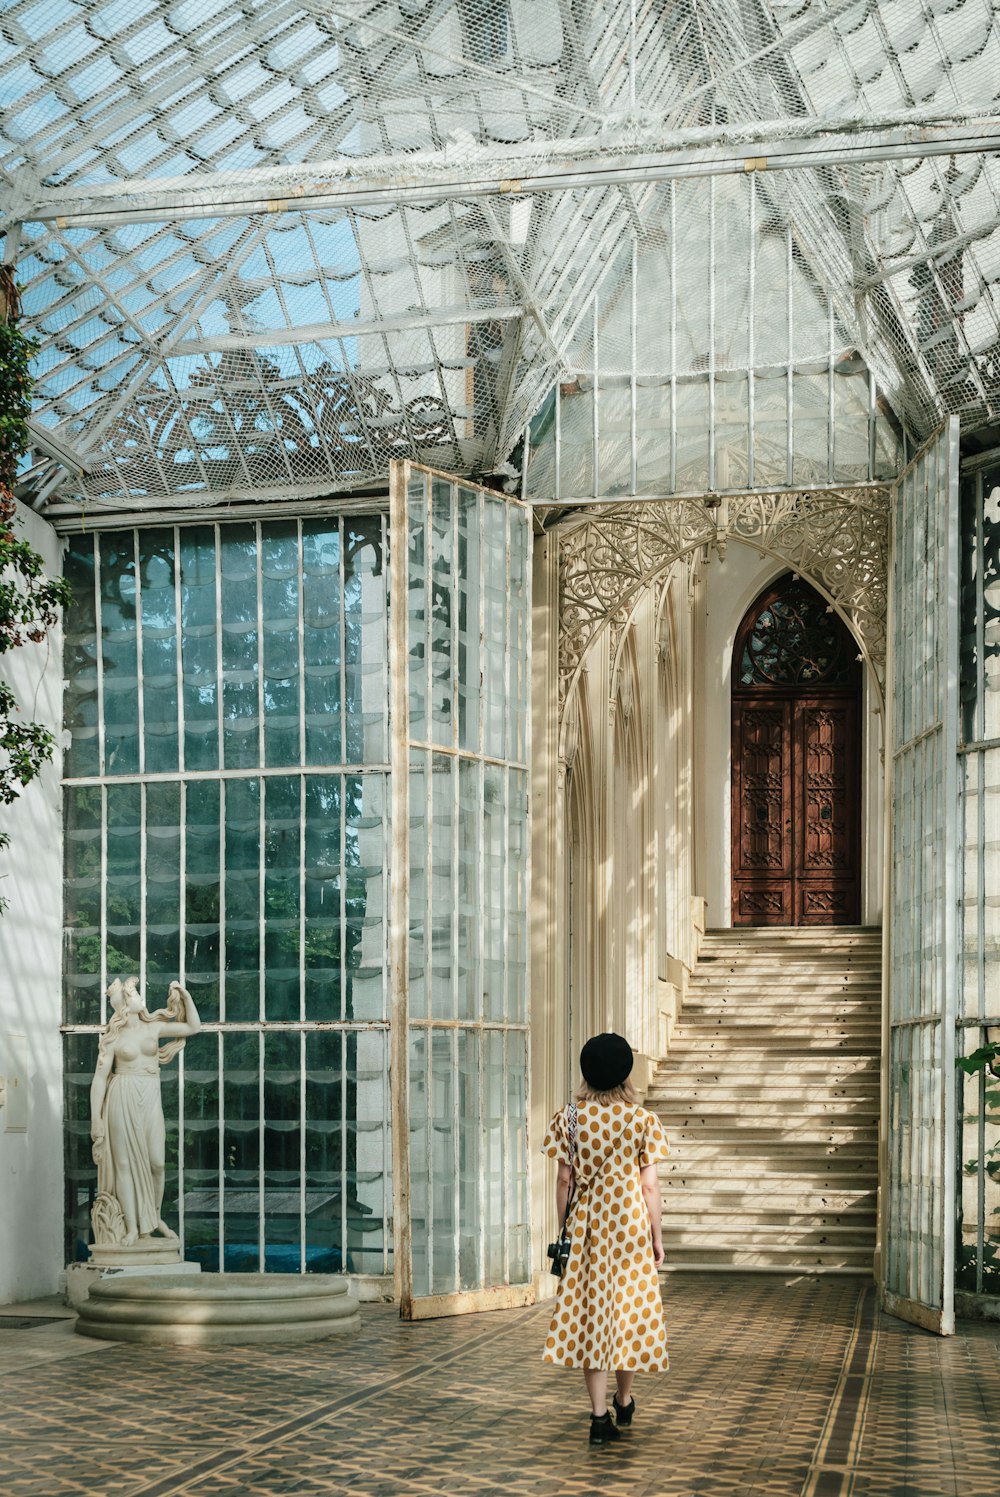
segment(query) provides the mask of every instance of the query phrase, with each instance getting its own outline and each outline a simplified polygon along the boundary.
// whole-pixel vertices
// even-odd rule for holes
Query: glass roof
[[[395,455],[470,474],[515,474],[525,425],[575,363],[584,320],[614,307],[614,280],[648,252],[705,261],[706,299],[726,280],[725,262],[663,213],[664,181],[752,174],[755,233],[783,233],[834,311],[839,343],[863,357],[902,426],[921,437],[952,411],[970,428],[1000,419],[1000,172],[995,151],[1000,25],[990,0],[729,0],[341,0],[9,0],[0,16],[4,256],[17,265],[26,328],[38,338],[35,441],[21,491],[40,507],[70,502],[130,509],[325,494],[380,486]],[[728,302],[720,297],[713,327],[729,347]]]

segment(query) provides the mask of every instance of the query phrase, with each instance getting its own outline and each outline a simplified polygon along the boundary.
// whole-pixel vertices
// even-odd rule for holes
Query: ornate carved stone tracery
[[[790,490],[711,498],[613,502],[593,508],[583,523],[567,529],[560,539],[560,628],[559,701],[561,717],[587,652],[605,626],[611,631],[614,655],[641,590],[666,572],[675,561],[703,546],[722,554],[728,541],[740,541],[787,564],[824,594],[851,628],[884,696],[886,641],[887,580],[891,489],[886,485]]]

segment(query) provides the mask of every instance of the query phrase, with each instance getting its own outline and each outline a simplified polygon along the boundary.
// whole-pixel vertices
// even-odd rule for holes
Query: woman
[[[661,1205],[656,1163],[670,1152],[658,1119],[639,1105],[629,1079],[633,1063],[632,1049],[623,1037],[609,1032],[589,1039],[579,1056],[583,1080],[575,1103],[553,1117],[542,1151],[559,1162],[556,1196],[560,1222],[564,1217],[572,1183],[574,1190],[569,1220],[571,1246],[542,1360],[582,1370],[592,1405],[590,1444],[599,1446],[620,1437],[620,1429],[631,1425],[636,1406],[631,1390],[635,1371],[665,1371],[669,1361],[657,1269],[662,1264]],[[607,1371],[615,1371],[614,1423],[607,1406]]]
[[[96,1243],[128,1245],[157,1233],[173,1240],[176,1236],[161,1218],[165,1173],[165,1126],[160,1095],[159,1067],[174,1057],[187,1037],[200,1032],[201,1022],[191,996],[177,982],[171,983],[166,1008],[149,1015],[134,977],[114,980],[107,991],[114,1012],[101,1034],[97,1065],[90,1092],[92,1153],[98,1169],[98,1192],[92,1214]],[[175,1041],[160,1049],[162,1037]]]

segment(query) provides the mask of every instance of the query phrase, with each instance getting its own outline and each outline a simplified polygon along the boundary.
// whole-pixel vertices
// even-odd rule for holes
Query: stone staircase
[[[871,1274],[875,1234],[879,1084],[881,932],[872,928],[798,928],[725,929],[707,932],[666,1060],[658,1066],[645,1104],[659,1116],[670,1138],[672,1157],[660,1168],[667,1270],[738,1270]]]

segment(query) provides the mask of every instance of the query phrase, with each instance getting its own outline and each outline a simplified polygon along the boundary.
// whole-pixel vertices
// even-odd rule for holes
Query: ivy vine
[[[69,585],[61,578],[46,577],[42,558],[19,533],[14,494],[18,460],[29,446],[27,420],[31,407],[32,378],[28,364],[38,345],[17,327],[19,306],[11,267],[0,266],[0,656],[28,642],[40,643],[57,620],[59,608],[70,601]],[[11,686],[0,680],[0,805],[12,804],[52,756],[55,736],[42,724],[25,718]],[[0,851],[9,845],[9,834],[0,829]],[[0,913],[8,902],[0,896]]]

